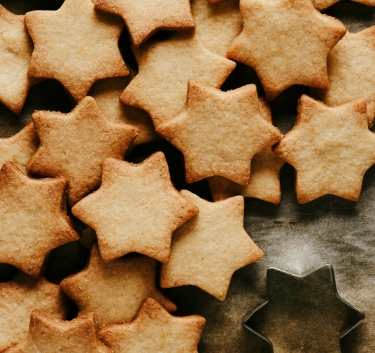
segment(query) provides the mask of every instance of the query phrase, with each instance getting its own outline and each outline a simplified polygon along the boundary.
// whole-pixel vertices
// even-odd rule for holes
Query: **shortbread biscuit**
[[[362,98],[366,99],[368,103],[369,123],[371,125],[375,115],[375,25],[357,33],[347,33],[344,37],[331,51],[328,56],[328,73],[330,82],[330,86],[325,90],[312,90],[312,95],[327,104],[333,106],[341,104],[356,98]]]
[[[161,278],[161,288],[167,288],[185,285],[196,285],[220,300],[225,300],[232,275],[236,270],[262,258],[263,253],[250,238],[243,227],[244,207],[244,197],[236,196],[229,199],[213,203],[202,199],[187,190],[180,191],[184,197],[198,207],[199,214],[174,232],[171,253],[169,262],[162,265]]]
[[[220,3],[213,5],[206,0],[193,0],[191,5],[193,15],[196,25],[196,34],[206,48],[211,51],[219,55],[225,56],[228,50],[230,45],[233,41],[241,32],[243,25],[239,7],[239,0],[226,0]]]
[[[62,6],[56,11],[33,11],[26,14],[25,23],[34,43],[34,48],[28,72],[31,77],[56,79],[64,85],[76,101],[83,99],[94,82],[100,79],[121,76],[127,76],[129,72],[121,56],[118,46],[118,41],[123,25],[120,19],[97,13],[94,9],[93,3],[89,0],[65,0]]]
[[[30,123],[15,135],[11,137],[7,138],[0,138],[0,168],[4,162],[9,161],[13,162],[17,167],[25,173],[27,173],[26,167],[28,162],[31,157],[35,152],[39,145],[39,140],[36,132],[33,123]]]
[[[0,171],[0,263],[8,263],[35,277],[39,275],[46,256],[53,249],[61,245],[78,239],[79,237],[72,227],[71,222],[65,211],[65,193],[67,185],[67,180],[62,178],[52,179],[32,179],[23,174],[12,162],[5,162]]]
[[[218,201],[237,195],[242,195],[245,197],[251,197],[275,204],[279,204],[281,200],[280,173],[281,168],[284,164],[284,161],[277,157],[270,147],[269,147],[255,155],[251,161],[251,174],[249,184],[243,186],[222,177],[212,177],[208,178],[211,194],[214,201]],[[259,107],[261,116],[270,123],[272,123],[272,116],[269,104],[262,98],[259,101]]]
[[[118,98],[134,76],[132,73],[129,77],[114,78],[103,80],[96,82],[89,92],[89,95],[93,97],[102,111],[111,122],[119,124],[129,124],[137,128],[139,132],[132,144],[131,148],[143,143],[159,140],[160,136],[155,131],[151,118],[145,111],[122,104]]]
[[[125,21],[134,45],[137,47],[145,41],[149,37],[159,29],[170,30],[194,29],[195,25],[191,12],[189,0],[165,0],[161,1],[149,0],[136,1],[132,0],[94,0],[95,8],[104,11],[122,16]]]
[[[155,276],[156,266],[156,261],[144,256],[129,256],[120,258],[106,263],[101,259],[97,246],[95,245],[92,250],[89,265],[82,271],[65,279],[61,282],[61,286],[64,292],[78,305],[81,314],[94,313],[97,326],[130,321],[134,318],[143,301],[148,297],[155,298],[160,303],[169,311],[176,311],[176,306],[164,296],[156,287],[156,280]]]
[[[131,252],[137,252],[166,263],[169,258],[172,232],[181,225],[196,215],[199,211],[195,206],[183,198],[171,183],[167,162],[162,152],[157,152],[140,164],[134,164],[110,158],[104,160],[103,165],[102,183],[99,190],[89,195],[76,204],[72,209],[74,215],[96,231],[101,256],[106,262],[117,258]]]
[[[265,90],[266,98],[272,100],[290,86],[297,84],[326,89],[329,85],[327,70],[327,54],[344,35],[346,31],[345,26],[338,20],[322,14],[314,8],[310,0],[275,0],[271,1],[257,0],[242,0],[240,8],[244,23],[244,28],[240,35],[235,39],[228,51],[228,57],[254,68],[258,75]]]
[[[164,41],[148,43],[137,49],[135,53],[139,67],[139,73],[125,89],[120,98],[123,103],[143,109],[149,113],[155,126],[178,115],[184,107],[186,101],[188,84],[189,79],[195,79],[218,88],[223,84],[236,65],[234,62],[210,52],[202,44],[194,33],[176,33],[170,38]]]
[[[4,104],[17,114],[20,113],[25,102],[29,89],[33,82],[27,75],[30,60],[33,48],[32,42],[24,24],[24,15],[14,15],[0,4],[0,56],[3,60],[0,60],[0,102]]]
[[[66,317],[69,307],[67,299],[61,291],[59,286],[51,283],[42,278],[38,279],[32,278],[19,271],[11,282],[0,283],[0,325],[1,329],[0,342],[0,351],[25,339],[26,339],[29,327],[30,317],[33,310],[41,310],[57,318],[63,319]]]
[[[186,107],[177,117],[158,126],[157,131],[183,153],[185,161],[186,181],[190,183],[215,175],[224,177],[242,185],[248,184],[250,179],[250,162],[254,155],[265,148],[270,147],[280,140],[281,136],[279,130],[260,116],[259,106],[256,85],[247,85],[237,89],[225,92],[190,79],[188,89],[188,95]]]
[[[316,9],[320,10],[321,11],[326,9],[331,6],[340,1],[341,0],[312,0],[312,2]]]
[[[28,170],[41,175],[52,177],[64,177],[69,181],[68,194],[69,203],[73,205],[94,189],[100,185],[103,159],[110,157],[123,160],[125,153],[138,133],[137,129],[129,125],[110,123],[92,97],[85,97],[69,114],[45,111],[35,111],[32,117],[36,129],[40,139],[40,146],[27,165]]]
[[[304,95],[300,99],[296,124],[292,130],[284,136],[274,150],[277,155],[293,166],[296,170],[296,194],[298,203],[306,203],[326,194],[330,194],[354,201],[359,199],[364,172],[375,163],[375,134],[368,129],[366,103],[363,99],[356,99],[335,107],[329,107]]]
[[[175,317],[169,314],[158,302],[149,297],[142,306],[133,322],[126,324],[114,325],[110,325],[101,329],[99,333],[100,338],[112,349],[114,353],[137,353],[142,352],[165,353],[198,353],[197,348],[206,320],[202,316],[196,315],[181,317]]]

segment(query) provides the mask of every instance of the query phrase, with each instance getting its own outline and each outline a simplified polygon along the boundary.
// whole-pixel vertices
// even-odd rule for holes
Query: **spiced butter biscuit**
[[[298,203],[306,203],[326,194],[330,194],[354,201],[359,199],[364,172],[375,163],[375,134],[368,129],[366,103],[363,99],[357,99],[335,107],[329,107],[303,94],[299,101],[297,121],[292,130],[284,136],[274,150],[277,155],[293,166],[296,170],[296,194]]]
[[[125,21],[134,45],[137,47],[159,29],[169,30],[194,29],[195,25],[191,12],[189,0],[165,0],[161,1],[149,0],[136,1],[132,0],[94,0],[95,8],[104,11],[122,16]]]
[[[48,177],[64,177],[69,181],[68,194],[68,201],[72,206],[100,184],[103,160],[108,157],[123,159],[125,153],[138,133],[137,129],[129,125],[110,123],[92,97],[85,97],[69,114],[46,111],[35,111],[32,117],[36,129],[40,139],[40,146],[27,165],[28,170]]]
[[[65,279],[60,283],[63,290],[70,298],[76,302],[82,314],[93,312],[96,319],[96,325],[100,326],[113,323],[127,322],[133,319],[144,300],[148,297],[153,297],[169,311],[176,311],[176,306],[165,297],[156,287],[156,261],[150,258],[143,256],[129,256],[120,258],[106,263],[101,259],[97,246],[95,245],[92,250],[89,264],[84,270]]]
[[[127,323],[116,325],[111,325],[103,327],[99,332],[100,338],[112,349],[114,353],[137,353],[142,352],[165,353],[198,353],[197,347],[206,321],[202,316],[196,315],[181,317],[171,316],[155,299],[149,298],[143,304],[136,317],[131,323]]]
[[[67,180],[62,178],[52,179],[31,179],[24,174],[11,162],[5,162],[0,171],[0,263],[7,263],[13,265],[29,275],[37,277],[40,273],[46,256],[53,249],[61,245],[79,239],[78,235],[74,230],[65,208],[65,193],[67,185]]]
[[[93,83],[97,80],[111,77],[126,76],[130,73],[123,60],[118,47],[118,41],[123,25],[120,19],[103,14],[98,14],[94,9],[93,3],[89,0],[65,0],[62,6],[56,11],[33,11],[26,14],[25,23],[34,43],[34,48],[28,72],[31,77],[50,78],[60,81],[67,89],[77,102],[85,97]]]
[[[322,14],[314,8],[310,0],[242,0],[240,7],[244,23],[244,27],[241,33],[234,41],[228,51],[228,57],[254,68],[258,75],[265,90],[266,98],[272,100],[290,86],[297,84],[326,89],[329,85],[327,70],[327,54],[344,35],[346,31],[345,26],[338,20]]]
[[[166,263],[169,258],[172,232],[181,225],[196,215],[199,211],[195,206],[181,196],[171,182],[167,163],[163,153],[157,152],[138,165],[110,158],[104,159],[103,166],[102,182],[100,188],[77,203],[72,209],[74,215],[96,231],[101,256],[106,262],[117,258],[131,252],[137,252]]]
[[[202,199],[188,191],[182,190],[181,194],[188,200],[198,207],[199,213],[196,217],[184,224],[174,232],[171,253],[169,262],[162,265],[161,278],[161,288],[167,288],[185,285],[196,285],[220,300],[225,300],[233,273],[240,268],[262,258],[264,254],[251,239],[243,227],[244,207],[244,200],[242,196],[236,196],[225,200],[212,203]]]

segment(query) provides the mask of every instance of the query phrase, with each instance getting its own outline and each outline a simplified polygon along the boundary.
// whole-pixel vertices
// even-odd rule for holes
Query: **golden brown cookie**
[[[137,129],[129,125],[110,123],[92,97],[85,97],[75,108],[71,113],[66,114],[47,111],[35,111],[32,117],[36,129],[40,139],[40,146],[27,165],[28,170],[41,175],[52,177],[64,177],[69,181],[68,194],[69,203],[73,205],[90,192],[100,184],[103,160],[109,157],[123,159],[126,152],[137,134]]]
[[[59,286],[51,283],[42,278],[34,279],[19,271],[12,281],[6,282],[0,284],[0,325],[1,329],[0,340],[0,351],[25,339],[29,328],[30,316],[33,310],[41,310],[57,318],[64,319],[67,314],[69,306],[65,296],[62,293]]]
[[[279,204],[281,200],[280,175],[281,168],[284,164],[284,161],[277,157],[270,147],[268,147],[254,156],[251,161],[251,173],[249,185],[240,185],[222,177],[212,177],[208,178],[211,194],[214,201],[222,200],[237,195],[242,195],[245,197],[251,197],[275,204]],[[259,98],[259,108],[261,116],[267,121],[272,124],[272,115],[270,107],[264,98]]]
[[[33,48],[32,43],[24,23],[24,15],[14,15],[0,4],[0,56],[3,60],[0,60],[0,102],[4,104],[18,115],[21,111],[27,96],[29,88],[32,84],[32,80],[28,77],[27,72]]]
[[[11,137],[7,138],[0,138],[0,167],[4,162],[9,161],[13,162],[17,167],[25,173],[27,172],[26,166],[29,161],[31,157],[36,151],[39,144],[39,140],[36,132],[33,123],[30,123],[15,135]]]
[[[336,19],[323,15],[315,9],[310,0],[276,0],[272,1],[256,0],[242,0],[240,8],[244,23],[244,28],[240,35],[233,42],[227,54],[229,58],[243,63],[255,69],[260,79],[268,100],[272,100],[288,87],[297,84],[320,88],[327,88],[329,84],[327,72],[327,55],[337,42],[345,35],[346,29],[344,25]]]
[[[143,301],[148,297],[156,298],[168,311],[176,311],[176,306],[165,297],[156,287],[156,280],[155,276],[156,266],[156,261],[144,256],[129,256],[121,258],[105,263],[101,258],[96,244],[92,249],[90,261],[87,267],[82,271],[65,279],[61,283],[61,287],[66,294],[77,304],[82,314],[93,312],[95,316],[97,326],[130,321],[134,318]]]
[[[122,104],[119,99],[120,95],[130,82],[134,76],[132,73],[129,77],[113,78],[99,81],[95,83],[89,92],[89,95],[93,97],[102,111],[111,122],[118,124],[129,124],[137,128],[139,132],[132,144],[130,148],[143,143],[159,140],[160,136],[156,133],[151,118],[145,111]]]
[[[169,258],[172,232],[181,225],[196,215],[198,211],[196,207],[182,197],[171,183],[167,162],[162,152],[157,152],[140,164],[134,164],[109,158],[104,160],[103,166],[102,183],[99,190],[89,195],[76,204],[72,209],[74,215],[96,231],[101,256],[106,262],[117,258],[131,252],[137,252],[156,259],[165,263]]]
[[[328,105],[335,106],[356,98],[362,98],[366,99],[368,103],[369,123],[371,125],[375,115],[375,25],[357,33],[347,33],[344,37],[331,51],[328,56],[328,73],[330,82],[330,86],[325,90],[312,90],[313,96],[321,100]]]
[[[250,238],[243,227],[244,207],[244,200],[242,196],[237,196],[221,201],[212,203],[202,199],[188,191],[184,190],[180,193],[188,200],[197,206],[200,214],[174,231],[170,261],[162,265],[161,278],[161,288],[167,288],[185,285],[196,285],[220,300],[225,300],[232,275],[236,270],[262,258],[263,253]]]
[[[189,0],[166,0],[162,1],[148,0],[137,1],[131,0],[94,0],[95,8],[104,11],[122,16],[125,21],[134,45],[137,47],[158,30],[160,29],[169,30],[194,29],[195,25],[191,12]]]
[[[369,6],[375,6],[375,0],[350,0],[352,1],[363,4]]]
[[[321,11],[326,9],[331,6],[340,1],[341,0],[312,0],[312,2],[316,9],[320,10]]]
[[[164,137],[183,153],[185,161],[186,181],[190,183],[212,176],[221,176],[243,185],[248,184],[250,179],[250,163],[253,156],[262,150],[273,145],[281,139],[280,131],[260,116],[259,106],[256,85],[247,85],[237,89],[225,92],[190,79],[188,87],[188,96],[185,109],[176,117],[158,126],[156,131]]]
[[[31,77],[48,78],[56,79],[64,85],[76,101],[83,99],[94,82],[100,79],[121,76],[127,76],[129,72],[121,56],[118,46],[118,41],[123,25],[120,19],[106,15],[97,13],[91,0],[65,0],[62,6],[56,11],[33,11],[26,14],[25,23],[34,43],[34,48],[28,72]]]
[[[306,203],[326,194],[330,194],[354,201],[359,199],[364,172],[375,163],[375,134],[368,129],[366,103],[363,99],[356,99],[335,107],[329,107],[304,95],[299,100],[297,121],[293,129],[283,137],[281,141],[274,150],[277,155],[293,166],[296,170],[296,194],[298,203]]]
[[[184,107],[186,101],[188,84],[189,79],[195,79],[218,88],[222,85],[236,65],[234,62],[212,53],[205,48],[194,33],[176,33],[170,38],[164,41],[149,43],[135,50],[135,53],[139,67],[139,73],[125,89],[120,98],[123,103],[143,109],[149,113],[155,126],[176,116]]]
[[[72,227],[71,222],[66,213],[65,204],[65,193],[68,181],[62,178],[52,179],[32,179],[23,174],[12,162],[5,162],[0,171],[0,263],[7,263],[13,265],[28,274],[35,277],[39,275],[46,256],[53,249],[61,245],[78,239],[79,237]]]
[[[133,322],[125,324],[115,325],[110,325],[102,328],[99,333],[100,338],[112,349],[114,353],[137,353],[142,352],[165,353],[198,353],[197,348],[206,321],[202,316],[194,315],[183,317],[175,317],[171,315],[154,299],[148,298],[142,306]]]

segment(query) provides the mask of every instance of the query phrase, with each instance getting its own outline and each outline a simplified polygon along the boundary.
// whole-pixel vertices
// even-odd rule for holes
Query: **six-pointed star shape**
[[[62,6],[56,11],[33,11],[26,14],[25,23],[34,43],[34,48],[28,72],[31,77],[50,78],[56,79],[66,87],[76,101],[83,99],[94,82],[99,79],[120,76],[127,76],[129,72],[121,56],[118,46],[118,39],[123,26],[120,19],[114,18],[103,14],[99,14],[94,10],[94,6],[90,0],[65,0]]]
[[[59,286],[51,283],[43,278],[36,279],[28,276],[19,271],[12,281],[0,284],[0,324],[1,328],[0,343],[0,351],[25,339],[29,328],[30,316],[33,310],[41,310],[55,317],[62,319],[66,317],[68,309],[66,298],[61,291]]]
[[[240,268],[262,258],[263,253],[250,238],[243,227],[244,207],[244,198],[240,195],[225,200],[211,203],[183,189],[182,194],[185,198],[198,207],[199,211],[198,215],[175,231],[173,237],[170,261],[162,265],[161,278],[161,288],[167,288],[191,284],[199,287],[220,300],[225,300],[233,273]]]
[[[0,171],[0,263],[7,263],[13,265],[29,275],[37,277],[40,273],[46,255],[53,249],[61,245],[78,239],[79,237],[72,227],[70,220],[66,213],[65,206],[65,192],[67,185],[67,180],[63,178],[49,179],[32,179],[23,174],[12,162],[5,162]]]
[[[129,321],[133,319],[144,300],[148,297],[156,298],[168,311],[176,311],[176,306],[165,297],[162,294],[156,287],[156,261],[144,256],[132,256],[124,257],[105,263],[101,258],[96,244],[92,250],[89,264],[87,268],[80,272],[65,279],[61,283],[61,287],[66,294],[77,303],[81,313],[86,314],[90,312],[94,313],[97,326]]]
[[[278,129],[261,117],[259,107],[256,85],[247,85],[232,91],[224,92],[218,89],[190,80],[188,87],[188,96],[186,107],[177,117],[159,125],[156,131],[162,135],[183,153],[185,161],[186,180],[190,183],[215,175],[224,177],[242,185],[248,184],[250,179],[250,165],[252,157],[262,150],[273,145],[280,140],[281,135]]]
[[[189,0],[165,0],[161,1],[149,0],[95,0],[95,8],[111,13],[117,14],[123,17],[125,21],[134,45],[137,47],[159,29],[169,30],[190,29],[194,29],[195,25],[191,12]]]
[[[302,350],[308,352],[318,352],[341,353],[340,344],[340,339],[361,323],[364,319],[364,314],[340,298],[337,292],[333,269],[329,264],[304,276],[297,276],[271,267],[267,273],[267,301],[260,306],[244,319],[244,326],[254,334],[275,348],[274,352],[298,352]]]
[[[292,130],[284,136],[274,150],[277,155],[293,166],[296,170],[296,191],[298,203],[305,203],[327,194],[331,194],[355,201],[359,199],[364,172],[375,163],[375,134],[368,129],[366,102],[360,98],[335,107],[329,107],[303,94],[299,101],[297,121]]]
[[[168,261],[170,252],[171,239],[173,231],[198,213],[198,209],[180,195],[171,182],[167,162],[162,152],[157,152],[138,165],[109,158],[104,160],[101,188],[83,199],[72,208],[73,214],[96,231],[98,240],[101,257],[107,262],[131,252],[138,252],[162,262]]]
[[[27,32],[24,21],[24,15],[14,15],[0,4],[0,56],[2,59],[0,62],[0,101],[16,113],[20,113],[26,99],[28,91],[32,83],[27,74],[29,64],[32,52],[32,42]]]
[[[127,324],[111,325],[103,328],[99,331],[99,335],[102,340],[107,343],[114,353],[135,353],[142,352],[165,353],[198,353],[197,346],[206,321],[204,318],[198,315],[194,315],[183,317],[175,317],[169,314],[158,302],[149,297],[142,306],[133,322]]]
[[[176,33],[170,38],[164,41],[149,43],[135,50],[135,53],[139,67],[139,72],[126,88],[120,98],[123,103],[146,110],[150,114],[155,126],[178,115],[183,108],[186,102],[188,83],[189,79],[196,79],[219,89],[236,65],[234,62],[208,51],[198,39],[194,33]]]
[[[137,134],[137,129],[129,125],[111,123],[105,116],[92,97],[85,97],[75,108],[71,113],[66,114],[47,111],[37,111],[31,116],[40,139],[40,146],[27,165],[28,170],[43,175],[53,177],[62,176],[69,180],[68,197],[70,205],[74,204],[100,184],[103,160],[108,157],[123,159],[125,153]]]
[[[329,84],[327,72],[327,55],[334,45],[344,36],[346,29],[344,25],[336,19],[323,15],[315,9],[310,0],[277,0],[273,1],[255,0],[243,0],[240,7],[242,16],[244,20],[244,27],[241,33],[234,41],[228,51],[228,57],[241,62],[254,68],[260,79],[268,100],[272,100],[283,91],[292,85],[299,84],[320,88],[327,88]]]

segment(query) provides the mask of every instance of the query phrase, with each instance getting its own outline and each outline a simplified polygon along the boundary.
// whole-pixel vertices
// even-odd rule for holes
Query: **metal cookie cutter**
[[[364,313],[358,310],[342,299],[337,292],[333,269],[331,265],[326,265],[304,276],[299,276],[274,268],[267,269],[267,292],[268,300],[244,318],[243,323],[245,327],[253,333],[257,348],[254,352],[271,353],[300,353],[304,352],[315,353],[341,353],[340,340],[363,321],[365,317]]]

